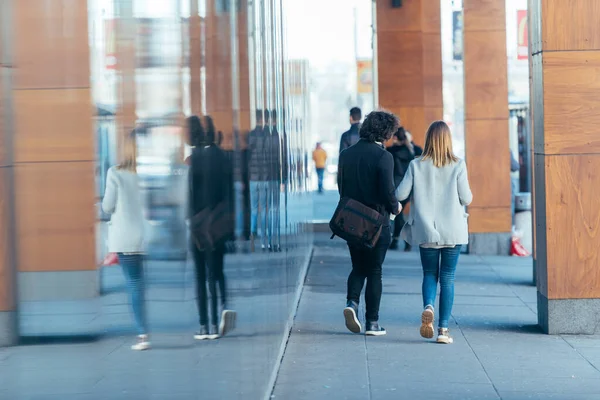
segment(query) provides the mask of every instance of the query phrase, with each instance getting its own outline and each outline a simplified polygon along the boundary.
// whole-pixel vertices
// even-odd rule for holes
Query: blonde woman
[[[123,155],[123,160],[119,165],[111,167],[108,171],[106,189],[102,204],[104,212],[111,215],[108,232],[108,252],[117,253],[119,261],[126,279],[133,313],[138,333],[137,341],[131,348],[135,350],[145,350],[150,348],[145,312],[143,258],[144,221],[138,175],[136,171],[136,150],[134,138],[130,137],[124,142]]]
[[[448,326],[454,299],[454,280],[456,267],[462,245],[468,244],[468,233],[467,216],[464,207],[472,202],[472,194],[468,181],[465,163],[453,154],[451,133],[447,124],[441,120],[431,124],[427,132],[423,155],[411,162],[404,178],[397,190],[398,201],[404,201],[412,194],[412,203],[408,220],[401,233],[403,239],[411,245],[419,246],[423,273],[422,293],[424,310],[422,314],[421,336],[425,338],[433,338],[434,334],[435,300],[438,282],[440,286],[440,298],[437,342],[448,344],[454,342],[449,333]]]

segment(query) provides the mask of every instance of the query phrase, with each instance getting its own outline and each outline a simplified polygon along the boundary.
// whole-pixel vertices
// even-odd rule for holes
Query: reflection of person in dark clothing
[[[350,111],[350,121],[351,125],[350,129],[342,134],[340,142],[340,153],[344,150],[352,146],[358,142],[360,138],[360,134],[359,132],[360,128],[360,124],[362,117],[362,113],[361,109],[357,107],[353,107]]]
[[[232,198],[232,166],[226,155],[215,143],[215,130],[211,118],[205,117],[204,123],[205,131],[198,117],[192,116],[187,119],[190,136],[190,143],[194,146],[190,159],[189,182],[189,212],[190,218],[206,209],[212,210],[224,202],[231,204]],[[224,335],[234,327],[236,314],[227,308],[227,296],[224,269],[225,242],[215,243],[212,248],[200,248],[197,242],[192,240],[191,249],[195,263],[197,296],[200,324],[200,331],[193,336],[197,339],[215,339]],[[209,330],[207,283],[210,296],[210,321],[211,325]],[[222,309],[220,321],[218,315],[218,301],[220,295]]]
[[[515,196],[519,190],[519,181],[517,177],[516,179],[511,176],[511,207],[512,223],[514,227],[515,221]],[[516,160],[511,149],[510,154],[511,173],[519,171],[520,167],[519,161]]]
[[[249,184],[251,211],[251,233],[252,247],[254,247],[254,241],[258,237],[263,250],[267,249],[267,204],[269,184],[268,185],[270,164],[269,137],[268,132],[264,125],[263,110],[256,110],[256,127],[248,134],[248,162]]]
[[[383,148],[383,143],[389,140],[398,127],[398,119],[392,114],[380,111],[369,114],[360,130],[361,138],[357,144],[343,151],[339,157],[338,178],[338,186],[341,197],[345,197],[358,201],[382,214],[386,221],[376,245],[373,249],[365,249],[349,246],[352,263],[352,269],[347,282],[347,306],[344,310],[346,326],[352,333],[360,333],[362,328],[357,316],[361,292],[366,279],[365,301],[366,305],[366,335],[385,335],[386,330],[378,325],[379,309],[382,292],[382,266],[391,240],[389,219],[389,214],[397,215],[402,209],[395,196],[395,188],[393,176],[394,166],[393,156]]]
[[[387,149],[392,154],[394,161],[394,185],[397,188],[404,177],[410,163],[415,157],[415,150],[413,145],[409,139],[404,128],[400,126],[393,136],[393,145]],[[398,249],[398,240],[400,233],[405,221],[401,212],[396,218],[394,222],[394,230],[390,247],[390,249]],[[411,247],[408,243],[405,243],[405,251],[410,251]],[[401,203],[403,208],[404,208],[409,201],[408,199]]]
[[[280,240],[280,210],[282,177],[286,177],[287,173],[284,169],[283,156],[283,152],[285,148],[282,138],[277,128],[278,116],[276,110],[272,110],[269,114],[269,124],[270,136],[268,136],[268,148],[270,159],[268,173],[269,189],[267,202],[269,211],[268,236],[268,249],[271,251],[281,251]]]

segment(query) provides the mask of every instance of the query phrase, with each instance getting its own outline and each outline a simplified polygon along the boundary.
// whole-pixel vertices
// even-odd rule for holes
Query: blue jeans
[[[251,181],[249,185],[250,192],[251,214],[251,235],[259,235],[261,239],[261,244],[266,245],[267,210],[267,199],[271,196],[268,196],[269,183],[266,181]],[[260,232],[258,229],[258,219],[260,215]]]
[[[452,310],[454,295],[454,285],[456,268],[461,248],[461,244],[454,247],[438,249],[420,247],[420,253],[423,272],[422,294],[424,307],[429,305],[434,306],[437,292],[437,285],[439,280],[440,286],[439,317],[438,328],[447,328]]]
[[[280,245],[280,213],[281,191],[281,183],[278,181],[269,181],[269,193],[268,206],[269,218],[268,241],[268,245]]]
[[[139,335],[148,333],[145,308],[145,292],[143,262],[143,256],[140,254],[128,254],[118,253],[119,263],[121,266],[126,279],[128,293],[130,297],[130,301],[137,329]]]
[[[319,193],[323,192],[323,188],[324,174],[325,171],[324,168],[316,168],[317,175],[318,179],[318,191]]]
[[[234,192],[235,200],[235,235],[238,240],[243,236],[244,232],[244,184],[239,181],[234,182],[235,194]]]

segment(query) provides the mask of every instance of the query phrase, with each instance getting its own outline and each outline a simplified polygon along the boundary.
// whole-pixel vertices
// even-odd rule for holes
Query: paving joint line
[[[497,395],[498,399],[502,400],[502,398],[500,394],[498,389],[492,380],[488,372],[472,346],[458,321],[454,318],[453,318],[466,343],[469,348],[472,352],[485,374],[489,382],[492,386]]]
[[[563,335],[560,335],[560,338],[570,347],[584,360],[594,369],[599,372],[600,372],[600,369],[597,367],[589,360],[574,346],[568,341],[565,339]]]
[[[473,354],[486,376],[489,382],[492,386],[499,400],[503,400],[501,396],[498,389],[492,380],[488,372],[477,354],[471,344],[461,326],[457,319],[453,317],[453,318],[467,345]],[[494,269],[492,265],[486,262],[483,257],[479,256],[481,263],[487,266],[491,270],[492,270],[495,275],[500,276]]]
[[[513,288],[510,284],[503,282],[503,285],[507,286],[509,289],[514,295],[517,298],[529,309],[536,315],[537,315],[537,310],[533,310],[527,302],[525,302]],[[502,281],[502,277],[491,264],[487,264],[498,279]]]
[[[364,339],[365,361],[366,372],[367,380],[368,396],[368,400],[372,400],[372,389],[370,372],[369,363],[369,358],[367,342],[367,337],[365,334]]]

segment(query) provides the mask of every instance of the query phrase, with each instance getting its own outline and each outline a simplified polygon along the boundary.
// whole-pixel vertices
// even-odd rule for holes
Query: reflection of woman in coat
[[[102,208],[104,212],[111,215],[108,238],[108,251],[117,254],[126,279],[132,308],[137,327],[138,335],[137,343],[132,346],[132,350],[145,350],[150,348],[146,318],[144,292],[143,250],[144,222],[141,194],[139,188],[139,180],[136,170],[136,145],[134,140],[131,136],[124,143],[125,158],[119,165],[112,167],[108,170],[105,194],[102,203]]]
[[[403,127],[399,127],[393,137],[393,145],[387,149],[392,154],[394,161],[394,182],[396,189],[404,177],[410,163],[415,157],[415,149],[407,133]],[[390,249],[397,249],[400,233],[404,223],[403,213],[400,213],[396,218],[394,222],[394,230]],[[405,243],[405,251],[410,251],[411,247],[408,243]],[[403,208],[404,208],[409,201],[408,199],[401,203]]]

